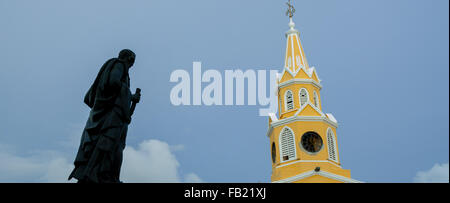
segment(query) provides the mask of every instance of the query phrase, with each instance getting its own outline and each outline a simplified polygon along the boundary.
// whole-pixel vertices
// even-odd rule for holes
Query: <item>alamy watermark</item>
[[[188,71],[180,69],[173,71],[170,76],[170,82],[178,83],[172,89],[170,93],[170,100],[172,104],[176,106],[183,105],[204,105],[208,106],[215,105],[244,105],[245,95],[245,81],[247,81],[247,105],[257,105],[257,100],[259,105],[266,108],[259,108],[259,116],[266,116],[270,113],[276,113],[278,109],[276,89],[275,91],[278,70],[270,70],[269,77],[270,83],[268,88],[267,83],[267,70],[254,70],[250,69],[243,71],[239,69],[231,70],[225,70],[224,84],[221,72],[213,69],[208,69],[202,73],[201,62],[193,62],[192,79]],[[202,89],[202,83],[208,84]],[[223,85],[225,88],[223,92]]]

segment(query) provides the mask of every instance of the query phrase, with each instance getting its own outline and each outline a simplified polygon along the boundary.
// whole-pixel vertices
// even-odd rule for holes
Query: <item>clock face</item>
[[[313,153],[320,151],[323,145],[323,142],[321,137],[315,132],[314,132],[311,131],[304,134],[303,135],[301,139],[301,144],[302,148],[308,152]]]

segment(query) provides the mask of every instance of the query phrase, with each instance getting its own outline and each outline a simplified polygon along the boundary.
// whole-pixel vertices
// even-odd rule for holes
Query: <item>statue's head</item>
[[[132,67],[135,61],[136,56],[134,52],[128,49],[124,49],[120,51],[118,59],[119,58],[121,60],[126,64],[128,68]]]

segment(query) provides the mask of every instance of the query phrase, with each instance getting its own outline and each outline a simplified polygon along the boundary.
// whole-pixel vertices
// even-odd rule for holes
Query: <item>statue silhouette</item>
[[[85,96],[84,101],[91,109],[87,122],[82,134],[78,151],[74,163],[75,167],[68,179],[75,178],[81,183],[120,183],[120,173],[123,157],[123,153],[126,143],[127,130],[136,104],[140,101],[140,89],[138,88],[135,94],[131,94],[130,87],[129,69],[133,66],[135,59],[135,53],[128,49],[124,49],[119,54],[118,58],[109,59],[101,68],[94,82],[88,91]]]

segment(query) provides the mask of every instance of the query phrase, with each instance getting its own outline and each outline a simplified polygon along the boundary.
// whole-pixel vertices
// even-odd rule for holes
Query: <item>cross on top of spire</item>
[[[294,13],[295,13],[295,9],[293,5],[291,4],[291,0],[289,0],[286,4],[288,5],[288,9],[286,13],[287,16],[289,16],[289,18],[292,18]]]

